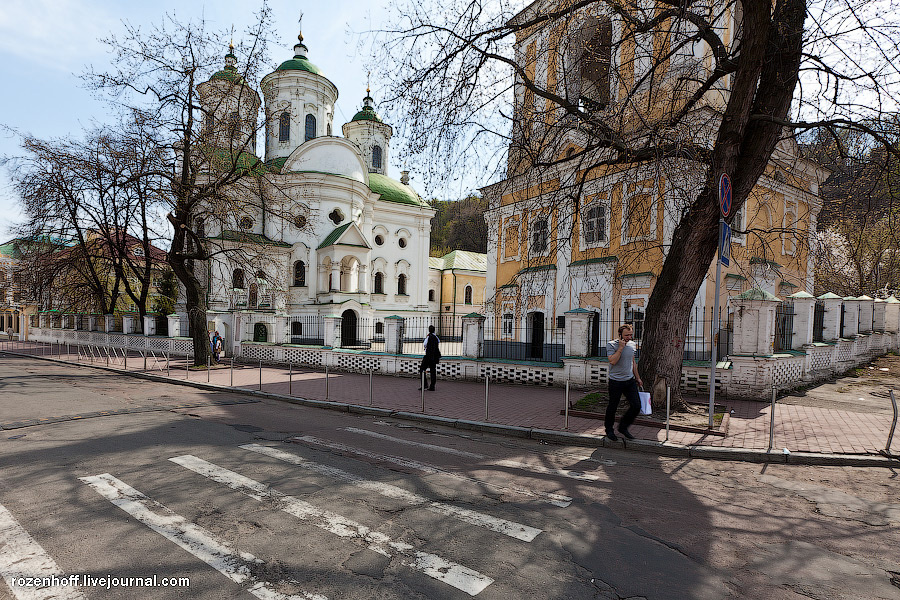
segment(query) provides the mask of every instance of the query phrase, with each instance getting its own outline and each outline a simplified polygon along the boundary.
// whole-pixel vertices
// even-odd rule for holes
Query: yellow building
[[[635,322],[639,339],[644,309],[657,279],[674,231],[707,179],[707,167],[686,150],[713,146],[728,92],[729,79],[710,91],[671,129],[654,129],[653,123],[678,110],[681,100],[695,93],[683,73],[706,68],[710,53],[699,42],[691,52],[660,60],[650,78],[646,66],[656,56],[665,55],[672,32],[646,34],[643,56],[639,36],[626,39],[623,21],[599,6],[574,13],[565,20],[520,30],[513,51],[526,76],[539,88],[578,105],[590,118],[587,126],[559,105],[516,80],[513,131],[509,149],[507,179],[481,189],[489,204],[485,216],[489,232],[486,290],[487,315],[494,320],[494,337],[526,342],[559,339],[566,311],[581,308],[594,312],[593,343],[595,353],[622,322]],[[722,271],[723,319],[728,311],[728,298],[756,286],[783,298],[795,292],[813,290],[813,266],[809,250],[820,205],[819,187],[829,173],[804,157],[792,136],[785,135],[742,210],[733,219],[732,265]],[[637,138],[658,135],[675,144],[684,142],[686,151],[638,163],[615,164],[608,146],[595,144],[587,128],[608,129],[633,144]],[[685,343],[708,340],[715,293],[715,260],[694,301],[695,317]],[[543,4],[535,2],[512,20],[525,22],[543,14]],[[723,13],[721,37],[730,45],[735,22],[729,11]]]
[[[487,255],[468,251],[457,250],[440,257],[429,257],[428,299],[430,308],[434,314],[440,314],[441,330],[445,336],[460,335],[461,325],[463,316],[472,313],[483,313],[485,296]]]

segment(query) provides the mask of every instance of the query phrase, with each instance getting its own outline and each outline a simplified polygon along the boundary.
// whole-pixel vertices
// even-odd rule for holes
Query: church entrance
[[[341,330],[341,347],[350,347],[358,345],[357,338],[357,316],[355,312],[351,310],[346,310],[342,313]]]
[[[544,314],[540,312],[534,312],[529,315],[530,337],[529,358],[541,360],[543,358],[544,332]]]
[[[256,323],[254,326],[253,342],[267,342],[267,328],[265,324],[261,323]]]

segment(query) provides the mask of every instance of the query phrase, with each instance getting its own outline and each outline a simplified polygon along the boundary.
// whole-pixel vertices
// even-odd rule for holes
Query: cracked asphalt
[[[60,574],[190,577],[190,587],[80,587],[85,599],[255,598],[262,589],[288,597],[371,599],[539,598],[580,599],[881,599],[900,598],[900,506],[898,474],[888,469],[753,464],[663,457],[608,448],[589,450],[406,423],[380,416],[341,413],[147,381],[0,354],[0,423],[19,423],[16,429],[0,431],[0,504],[16,523],[0,528],[0,599],[75,598],[73,589],[45,589],[45,596],[27,596],[12,578],[23,566],[52,564]],[[174,542],[133,514],[105,498],[81,480],[106,473],[146,496],[149,510],[166,515],[165,525],[184,523]],[[213,465],[206,475],[169,460],[187,455]],[[216,569],[201,553],[214,547],[231,551]],[[26,531],[32,545],[13,543],[16,531]]]

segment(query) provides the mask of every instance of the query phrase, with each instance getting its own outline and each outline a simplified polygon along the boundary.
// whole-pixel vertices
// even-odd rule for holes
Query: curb
[[[1,350],[0,353],[38,359],[70,366],[86,367],[158,382],[187,386],[211,391],[243,394],[303,406],[358,414],[388,417],[433,425],[574,446],[627,449],[662,456],[757,463],[826,466],[899,468],[900,460],[878,455],[858,455],[800,452],[784,453],[764,450],[707,446],[691,446],[646,440],[634,440],[613,442],[602,436],[553,430],[515,426],[452,418],[338,402],[312,399],[193,381],[175,379],[149,373],[129,372],[106,366],[77,363]]]

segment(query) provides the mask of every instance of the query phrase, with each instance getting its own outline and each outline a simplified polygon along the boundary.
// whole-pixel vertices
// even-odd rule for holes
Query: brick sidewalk
[[[565,405],[565,389],[525,385],[489,384],[489,413],[485,416],[485,382],[438,380],[437,391],[425,393],[425,413],[430,415],[541,429],[564,430],[565,423],[560,411]],[[776,403],[774,448],[800,452],[847,454],[876,453],[885,447],[891,423],[889,416]],[[327,399],[324,369],[295,367],[291,376],[288,367],[262,365],[262,391],[286,395],[298,397],[363,405],[370,405],[368,374],[329,372]],[[669,441],[680,444],[764,450],[768,448],[771,407],[768,403],[717,399],[731,413],[727,437],[670,431]],[[422,398],[417,379],[376,374],[372,378],[372,406],[400,411],[422,412]],[[208,371],[190,371],[187,377],[190,381],[230,386],[242,389],[260,390],[260,368],[236,364],[232,374],[230,361]],[[570,416],[568,431],[601,436],[604,430],[602,421]],[[639,439],[664,441],[665,430],[635,424],[630,430]],[[170,378],[186,379],[184,359],[173,359],[169,366]],[[40,355],[47,350],[35,344],[20,343],[10,350],[25,354]],[[165,376],[165,359],[150,358],[146,372]],[[128,371],[143,372],[143,358],[133,351],[128,358]],[[63,346],[61,356],[54,352],[54,358],[76,362],[77,354],[67,355]],[[113,366],[123,368],[121,351]],[[570,397],[574,401],[582,392],[573,390]]]

